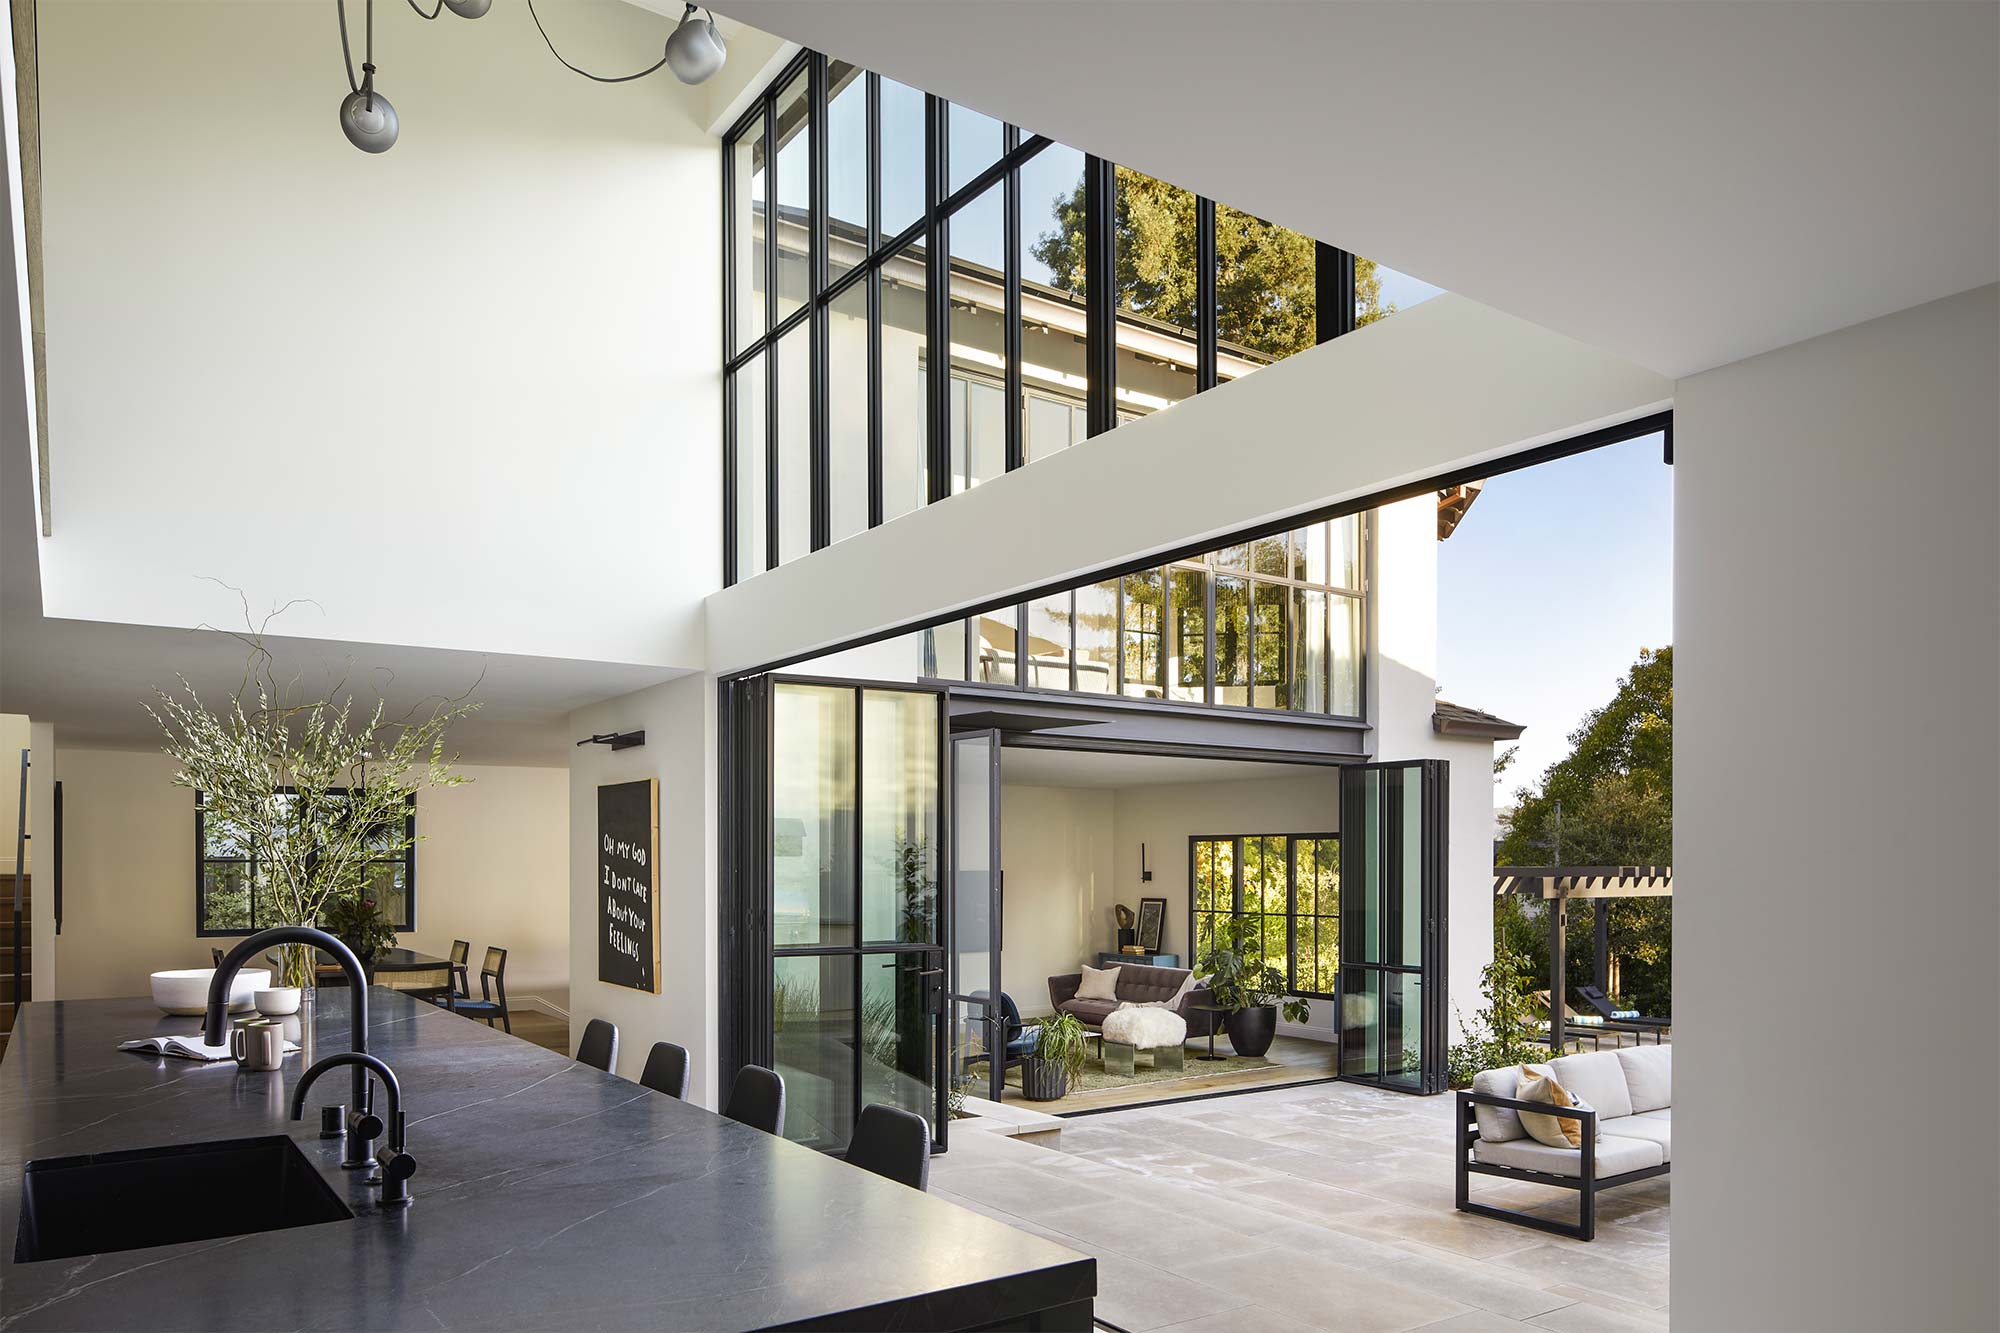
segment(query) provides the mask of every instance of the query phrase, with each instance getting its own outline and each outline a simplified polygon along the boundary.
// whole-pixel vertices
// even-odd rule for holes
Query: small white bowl
[[[200,1015],[205,1013],[208,993],[215,968],[161,970],[150,975],[152,997],[157,1006],[169,1015]],[[232,982],[229,1008],[233,1013],[253,1008],[256,991],[270,989],[271,975],[269,969],[243,968],[237,973]]]
[[[254,1003],[257,1010],[265,1016],[278,1017],[290,1016],[298,1012],[301,1004],[301,989],[294,987],[279,987],[255,991]]]

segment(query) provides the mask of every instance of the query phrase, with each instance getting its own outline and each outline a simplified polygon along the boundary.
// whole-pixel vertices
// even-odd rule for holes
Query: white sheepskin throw
[[[1102,1025],[1103,1038],[1108,1041],[1143,1049],[1177,1046],[1184,1042],[1187,1030],[1186,1021],[1179,1015],[1165,1008],[1135,1006],[1120,1009],[1106,1016]]]

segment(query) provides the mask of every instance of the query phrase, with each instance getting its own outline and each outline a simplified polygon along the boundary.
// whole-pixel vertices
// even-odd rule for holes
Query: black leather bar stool
[[[930,1157],[930,1126],[923,1117],[907,1110],[882,1104],[869,1104],[860,1111],[845,1159],[848,1163],[921,1191],[927,1190],[928,1169]]]
[[[685,1048],[673,1043],[661,1041],[652,1047],[639,1080],[642,1085],[654,1091],[679,1099],[686,1099],[689,1067],[689,1053]]]
[[[592,1019],[587,1024],[579,1044],[576,1059],[579,1063],[585,1064],[606,1072],[612,1072],[616,1062],[619,1043],[619,1032],[615,1025],[603,1019]]]
[[[730,1095],[722,1113],[728,1118],[775,1135],[781,1133],[784,1121],[785,1091],[783,1080],[775,1071],[759,1066],[747,1065],[738,1070]]]

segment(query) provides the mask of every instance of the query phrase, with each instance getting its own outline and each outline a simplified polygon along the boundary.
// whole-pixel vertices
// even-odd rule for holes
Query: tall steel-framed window
[[[734,582],[1053,453],[1355,327],[1355,257],[1262,220],[815,52],[801,52],[730,131],[723,144],[725,581]]]
[[[1167,565],[1075,588],[971,618],[949,636],[930,630],[939,645],[937,676],[1026,689],[1057,690],[1360,720],[1366,716],[1368,555],[1372,532],[1367,515],[1350,515],[1224,547]]]
[[[1260,959],[1284,974],[1287,993],[1335,1001],[1339,958],[1339,837],[1330,833],[1195,836],[1190,838],[1189,938],[1192,943],[1192,964],[1199,972],[1214,943],[1217,924],[1232,917],[1254,923],[1251,939]]]
[[[195,932],[198,937],[238,936],[281,923],[266,895],[267,877],[254,839],[246,832],[210,814],[204,794],[197,791],[195,807]],[[385,828],[369,842],[379,852],[364,859],[356,886],[378,901],[398,932],[416,929],[415,797],[406,799],[406,814],[400,829]],[[295,791],[284,787],[279,799],[295,799]],[[335,789],[334,795],[345,799],[346,789]]]

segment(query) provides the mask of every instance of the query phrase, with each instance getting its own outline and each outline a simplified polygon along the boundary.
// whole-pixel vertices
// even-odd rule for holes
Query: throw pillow
[[[1116,982],[1121,969],[1117,966],[1101,969],[1083,963],[1081,967],[1081,979],[1075,998],[1080,1000],[1117,1001]]]
[[[1536,1114],[1523,1111],[1519,1118],[1532,1138],[1548,1146],[1574,1149],[1581,1147],[1581,1122],[1575,1118]],[[1515,1096],[1515,1100],[1582,1109],[1593,1109],[1569,1093],[1550,1075],[1528,1066],[1523,1068]]]

